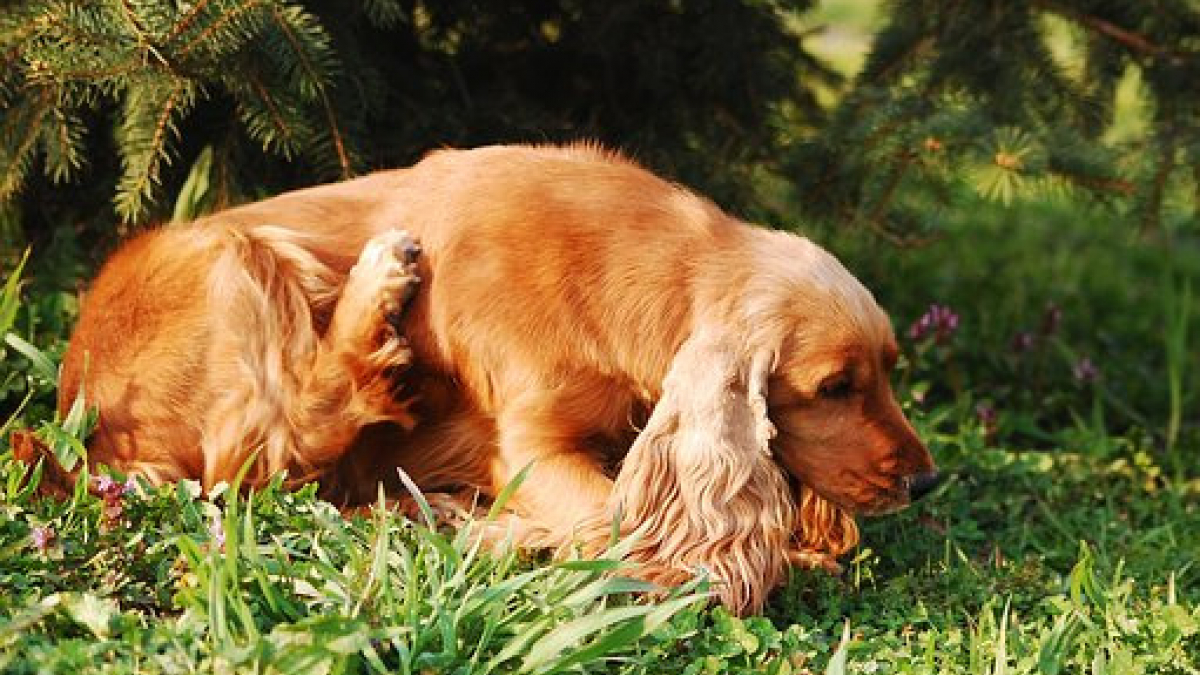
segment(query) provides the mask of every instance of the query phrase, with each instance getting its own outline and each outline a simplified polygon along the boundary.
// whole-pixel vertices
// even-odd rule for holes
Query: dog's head
[[[787,274],[768,274],[758,296],[751,290],[751,348],[770,350],[769,368],[753,376],[764,384],[768,415],[777,432],[770,446],[778,461],[797,479],[827,500],[855,514],[879,514],[899,509],[930,491],[938,483],[934,462],[898,405],[889,382],[899,354],[891,324],[870,293],[832,255],[798,236],[778,235],[772,254],[767,257],[766,269],[787,269]],[[783,260],[784,255],[801,259]],[[764,362],[761,356],[750,361]]]
[[[837,556],[857,542],[852,513],[874,514],[899,509],[936,483],[933,461],[895,402],[888,379],[898,354],[890,323],[869,292],[830,255],[805,239],[791,235],[751,229],[750,259],[736,260],[698,282],[698,311],[692,330],[673,357],[654,411],[626,458],[613,492],[630,529],[641,530],[642,557],[684,570],[701,564],[724,582],[719,591],[725,604],[740,611],[756,611],[798,553]]]
[[[768,380],[768,408],[778,434],[771,445],[777,457],[793,476],[828,500],[854,513],[873,514],[897,510],[935,487],[937,475],[932,458],[901,411],[889,383],[899,353],[884,315],[874,307],[867,327],[853,322],[806,321],[808,325],[784,339],[777,366]]]

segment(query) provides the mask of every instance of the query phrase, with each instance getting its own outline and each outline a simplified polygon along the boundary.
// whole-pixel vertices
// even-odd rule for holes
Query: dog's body
[[[514,518],[551,544],[581,539],[589,550],[601,549],[615,517],[641,537],[632,557],[667,579],[703,564],[728,583],[720,594],[735,609],[756,609],[803,548],[839,548],[801,516],[788,475],[820,496],[804,493],[831,528],[850,527],[828,503],[852,512],[881,512],[906,504],[910,479],[932,471],[932,461],[898,410],[886,379],[896,352],[890,325],[867,291],[830,255],[803,238],[744,225],[695,195],[598,148],[501,147],[435,153],[414,167],[292,193],[142,236],[107,263],[90,295],[63,366],[63,406],[80,386],[101,415],[90,459],[165,480],[200,476],[207,485],[229,479],[254,449],[260,451],[258,477],[281,469],[321,479],[345,501],[369,501],[400,465],[425,489],[468,485],[493,495],[533,461],[532,472],[510,503]],[[419,292],[402,315],[400,331],[412,346],[410,355],[387,325],[397,294],[414,281],[397,228],[419,240]],[[383,385],[401,367],[402,393]]]

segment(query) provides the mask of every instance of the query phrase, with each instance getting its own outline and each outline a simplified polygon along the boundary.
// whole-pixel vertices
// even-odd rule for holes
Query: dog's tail
[[[255,456],[245,481],[254,485],[285,469],[304,475],[314,470],[300,451],[299,431],[290,415],[305,383],[301,380],[320,348],[319,322],[331,310],[340,291],[341,277],[312,254],[311,235],[277,226],[261,225],[246,227],[223,227],[216,233],[219,250],[208,278],[208,297],[214,319],[209,368],[214,381],[213,400],[202,435],[204,463],[203,482],[206,488],[235,477],[241,468]]]

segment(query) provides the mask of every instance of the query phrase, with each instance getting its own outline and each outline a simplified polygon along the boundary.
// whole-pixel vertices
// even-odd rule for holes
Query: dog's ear
[[[698,329],[683,345],[673,361],[664,383],[664,391],[646,426],[633,445],[616,480],[612,506],[622,514],[623,531],[638,531],[631,559],[688,572],[704,566],[714,578],[715,589],[727,606],[742,613],[760,610],[769,590],[781,580],[787,568],[786,550],[795,526],[795,510],[786,477],[771,456],[769,442],[775,431],[767,416],[766,385],[775,358],[772,349],[749,346],[723,326]]]
[[[25,480],[31,480],[33,473],[40,461],[42,467],[41,474],[36,490],[36,494],[57,498],[66,498],[74,483],[74,477],[62,468],[55,457],[50,447],[30,430],[16,429],[10,435],[9,440],[15,460],[27,466]]]
[[[815,559],[823,559],[828,561],[825,567],[836,566],[836,558],[854,548],[859,543],[859,530],[854,517],[851,513],[821,497],[805,484],[799,487],[798,527],[795,538],[800,555],[810,555]]]

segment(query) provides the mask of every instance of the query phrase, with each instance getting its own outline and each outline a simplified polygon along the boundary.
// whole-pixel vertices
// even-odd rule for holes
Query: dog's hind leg
[[[409,428],[415,422],[397,392],[396,377],[412,357],[404,337],[397,332],[398,318],[419,282],[415,272],[418,247],[406,233],[394,229],[370,239],[339,291],[337,277],[306,250],[301,234],[280,228],[262,227],[247,231],[239,247],[215,265],[210,300],[231,324],[217,329],[211,362],[220,377],[230,377],[208,414],[204,435],[205,487],[233,478],[252,453],[258,453],[247,479],[255,484],[284,469],[293,483],[318,479],[347,451],[363,426],[388,420]],[[326,330],[319,336],[312,313],[330,304],[336,298]]]

